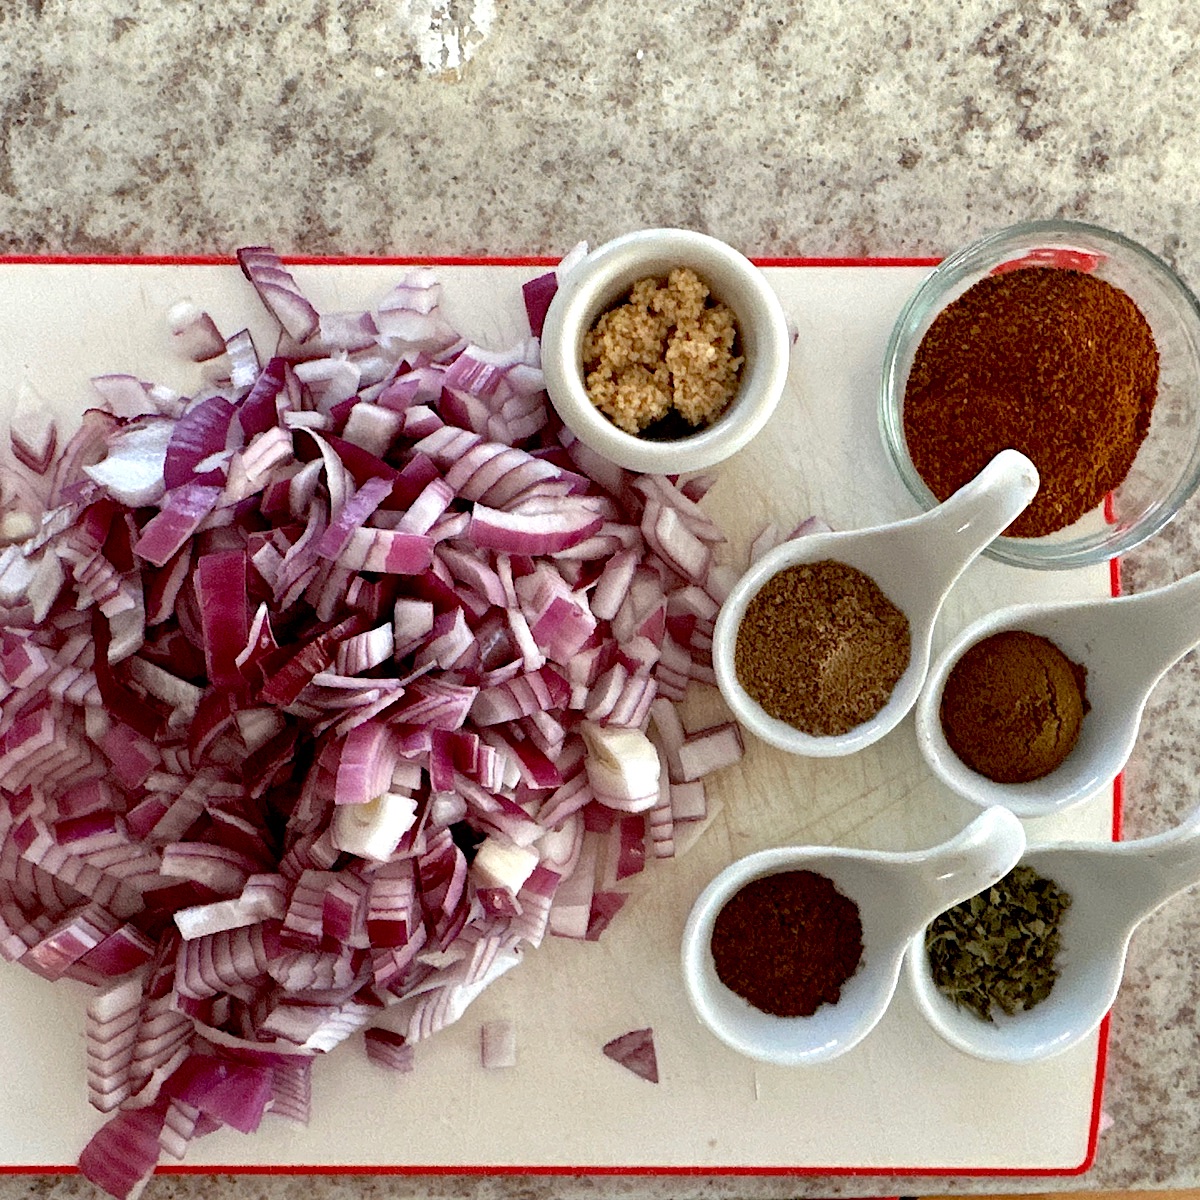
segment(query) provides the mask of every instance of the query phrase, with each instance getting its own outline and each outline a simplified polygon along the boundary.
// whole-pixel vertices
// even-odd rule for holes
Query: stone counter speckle
[[[0,21],[0,251],[11,253],[226,253],[251,240],[289,252],[363,254],[553,254],[648,224],[695,226],[759,256],[932,256],[1014,220],[1062,216],[1094,221],[1133,236],[1200,285],[1200,167],[1196,167],[1195,96],[1200,68],[1200,8],[1181,0],[958,0],[954,3],[806,0],[771,5],[735,0],[683,0],[664,9],[603,0],[221,0],[198,6],[171,0],[2,0]],[[1200,896],[1183,896],[1147,922],[1136,936],[1112,1024],[1103,1131],[1095,1168],[1082,1178],[666,1178],[158,1177],[149,1200],[409,1197],[546,1198],[830,1196],[955,1191],[1198,1186],[1200,1131]],[[1189,661],[1174,670],[1153,695],[1127,780],[1126,835],[1165,829],[1192,804],[1200,763],[1200,667]],[[1125,564],[1125,586],[1134,592],[1200,568],[1200,507],[1193,501],[1177,521]],[[92,1195],[78,1177],[0,1180],[0,1198]]]

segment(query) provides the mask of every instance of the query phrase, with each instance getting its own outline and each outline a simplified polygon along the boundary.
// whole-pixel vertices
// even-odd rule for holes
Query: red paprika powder
[[[903,416],[905,439],[914,468],[940,501],[974,477],[1001,450],[1014,447],[1035,462],[1041,481],[1036,498],[1005,532],[1012,537],[1039,537],[1072,525],[1123,481],[1147,432],[1158,387],[1159,356],[1150,326],[1132,299],[1113,284],[1075,269],[1024,267],[996,273],[977,282],[937,316],[918,347],[906,385]]]
[[[838,1002],[843,984],[855,973],[863,956],[862,929],[858,906],[841,892],[828,877],[809,870],[788,870],[765,876],[747,883],[723,906],[714,923],[711,946],[716,972],[724,984],[761,1011],[784,1017],[811,1016],[822,1004]]]

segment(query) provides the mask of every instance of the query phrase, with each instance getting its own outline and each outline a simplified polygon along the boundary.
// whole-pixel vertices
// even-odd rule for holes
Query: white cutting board
[[[776,843],[816,843],[907,850],[940,842],[970,821],[974,811],[933,780],[918,756],[910,718],[879,744],[847,760],[796,760],[749,739],[745,761],[709,780],[721,812],[683,859],[649,864],[633,897],[598,944],[551,939],[479,999],[458,1024],[419,1046],[416,1073],[397,1076],[367,1063],[357,1038],[316,1064],[312,1124],[303,1130],[269,1117],[254,1137],[223,1130],[193,1145],[186,1164],[228,1170],[251,1167],[756,1171],[1079,1171],[1090,1157],[1098,1115],[1101,1034],[1043,1065],[1012,1067],[977,1062],[944,1045],[922,1022],[902,983],[890,1011],[866,1041],[841,1059],[815,1068],[775,1069],[739,1057],[700,1028],[687,1007],[677,964],[679,939],[689,907],[706,882],[735,856]],[[768,519],[786,528],[815,512],[840,529],[911,515],[917,510],[886,460],[874,413],[884,346],[894,319],[928,267],[798,265],[765,269],[799,332],[787,393],[766,433],[725,467],[706,504],[728,532],[737,556]],[[198,373],[171,356],[163,314],[182,296],[207,306],[226,335],[248,324],[269,353],[271,327],[235,265],[0,263],[0,405],[11,404],[22,379],[69,417],[88,405],[90,375],[124,371],[192,393]],[[81,989],[48,984],[15,966],[0,963],[0,1168],[68,1167],[100,1120],[85,1100]],[[1035,573],[980,560],[956,587],[939,626],[937,645],[989,607],[1028,599],[1108,595],[1109,569]],[[546,268],[489,264],[441,266],[449,311],[467,333],[494,344],[527,330],[519,284]],[[399,273],[396,265],[298,264],[293,272],[319,309],[349,309],[379,299]],[[1059,818],[1027,823],[1031,838],[1113,836],[1113,796],[1107,790]],[[600,1054],[608,1039],[644,1025],[654,1028],[661,1083],[648,1084]],[[484,1072],[478,1060],[479,1024],[495,1017],[514,1021],[520,1049],[516,1068]],[[709,695],[691,703],[699,722],[716,714]]]

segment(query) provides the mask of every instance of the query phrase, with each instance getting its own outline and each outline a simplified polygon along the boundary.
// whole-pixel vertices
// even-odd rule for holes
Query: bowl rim
[[[551,301],[543,326],[541,346],[547,393],[556,412],[571,432],[588,446],[625,469],[650,473],[679,473],[710,468],[744,447],[768,422],[784,392],[790,364],[792,340],[782,303],[760,268],[734,247],[711,235],[684,228],[644,228],[625,233],[599,246],[568,272]],[[599,314],[615,302],[609,294],[615,281],[641,268],[636,264],[666,257],[697,270],[716,296],[731,307],[740,326],[755,326],[755,358],[726,411],[712,424],[684,438],[650,441],[619,429],[592,404],[585,391],[577,355],[583,336]],[[737,304],[725,294],[719,280],[738,278],[743,296]],[[659,273],[648,265],[642,274]]]
[[[1196,348],[1200,353],[1200,301],[1168,262],[1125,235],[1092,223],[1063,219],[1018,222],[990,232],[945,257],[926,276],[906,301],[891,329],[883,358],[878,397],[877,421],[884,447],[908,492],[926,510],[938,501],[917,472],[908,455],[902,428],[903,382],[898,379],[898,362],[905,349],[916,345],[915,331],[930,313],[935,316],[946,304],[947,284],[959,281],[969,271],[1004,261],[997,252],[1007,244],[1048,238],[1089,240],[1127,255],[1148,267],[1150,273],[1177,295],[1194,318]],[[1114,533],[1115,525],[1108,523],[1099,531],[1068,539],[996,537],[982,555],[1013,566],[1049,570],[1094,565],[1115,559],[1161,531],[1200,486],[1200,428],[1198,424],[1185,469],[1168,494],[1151,506],[1135,523]]]

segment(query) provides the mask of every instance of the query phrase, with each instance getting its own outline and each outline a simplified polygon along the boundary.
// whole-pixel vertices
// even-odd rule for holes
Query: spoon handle
[[[1141,908],[1144,917],[1177,894],[1200,882],[1200,806],[1178,826],[1161,834],[1117,844],[1127,855],[1132,877],[1126,882],[1133,893],[1130,900]]]
[[[986,810],[958,835],[923,855],[915,856],[920,868],[918,884],[910,890],[908,902],[913,906],[916,927],[924,926],[941,912],[989,887],[1007,874],[1021,858],[1026,846],[1026,835],[1020,820],[1006,808],[996,806]]]
[[[921,517],[922,532],[939,551],[930,565],[939,592],[949,587],[983,549],[1001,533],[1028,505],[1036,493],[1040,482],[1036,467],[1026,456],[1013,449],[1005,449],[995,456],[982,471],[942,503]]]
[[[1124,636],[1138,639],[1144,649],[1143,659],[1148,685],[1152,685],[1166,671],[1200,643],[1200,571],[1157,589],[1123,598],[1117,602],[1125,610],[1121,613]]]

